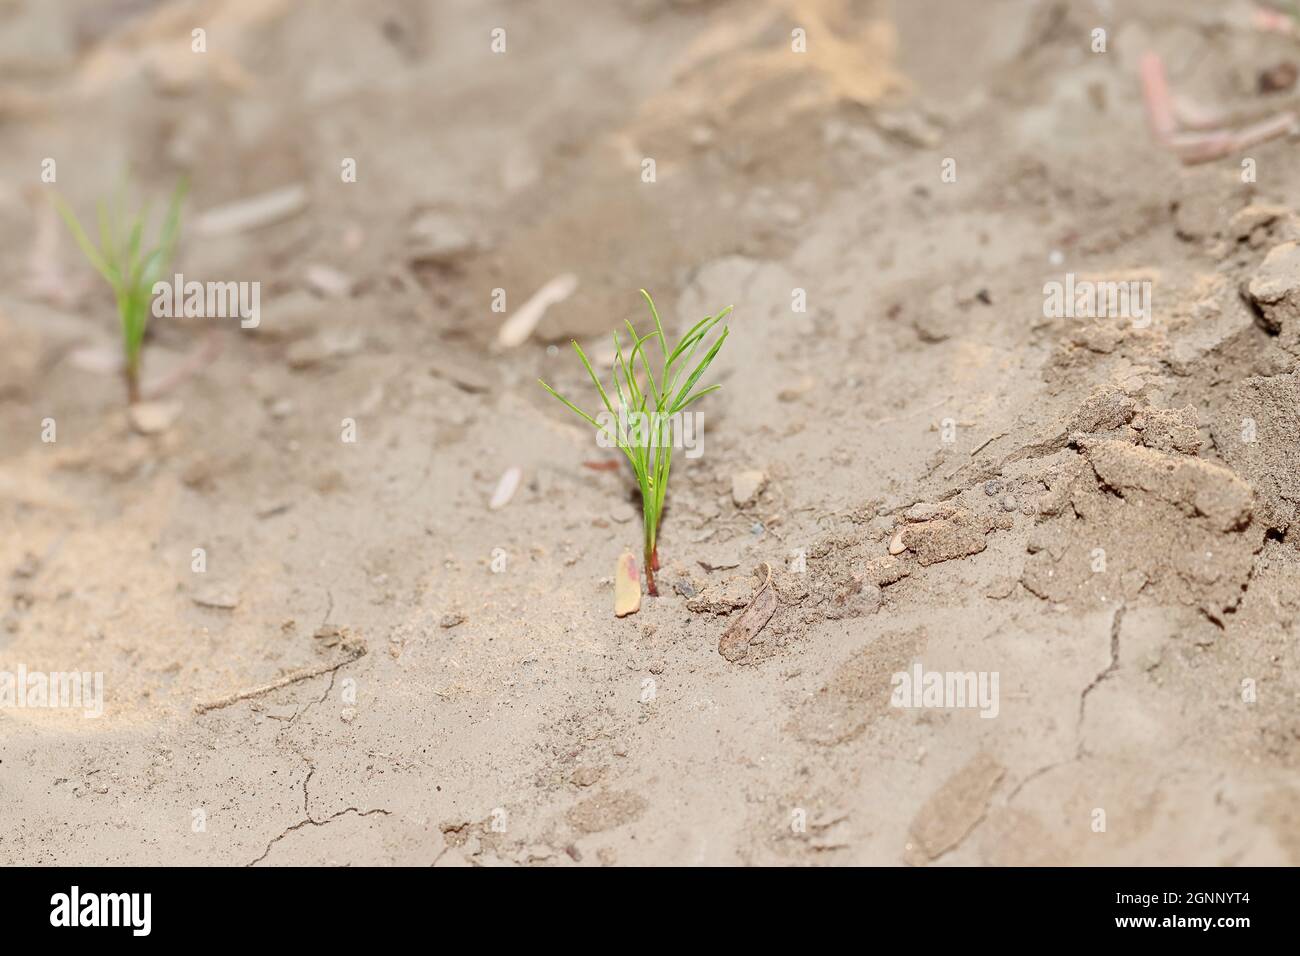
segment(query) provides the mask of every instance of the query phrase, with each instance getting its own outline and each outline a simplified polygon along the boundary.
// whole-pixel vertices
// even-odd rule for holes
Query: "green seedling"
[[[630,322],[626,321],[630,352],[626,359],[617,331],[613,334],[616,357],[613,373],[617,408],[576,340],[572,344],[595,387],[610,419],[602,424],[541,380],[544,388],[621,449],[631,464],[640,489],[643,517],[645,575],[649,594],[658,595],[653,573],[659,568],[657,536],[665,502],[672,457],[672,430],[674,417],[703,396],[722,387],[716,384],[696,390],[696,385],[721,348],[730,330],[725,326],[701,359],[682,382],[682,371],[690,367],[696,353],[720,322],[732,311],[730,306],[697,322],[671,349],[668,345],[660,317],[649,293],[641,290],[654,319],[655,329],[641,337]],[[652,368],[646,344],[657,338],[663,357],[658,373]],[[636,368],[638,355],[643,366],[640,376]]]
[[[65,200],[56,195],[53,202],[84,255],[107,282],[114,293],[121,326],[124,354],[124,371],[130,404],[140,401],[141,352],[151,311],[152,289],[168,266],[176,243],[180,218],[180,209],[187,187],[183,179],[175,188],[155,246],[145,248],[144,233],[149,217],[149,204],[129,222],[123,219],[122,190],[118,190],[111,207],[102,200],[97,203],[99,247],[93,243]]]

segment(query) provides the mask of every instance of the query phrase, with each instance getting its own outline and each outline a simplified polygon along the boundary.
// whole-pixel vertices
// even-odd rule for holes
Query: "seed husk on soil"
[[[639,610],[641,599],[640,574],[636,557],[630,552],[624,552],[618,559],[615,577],[615,617],[622,617],[635,613]]]

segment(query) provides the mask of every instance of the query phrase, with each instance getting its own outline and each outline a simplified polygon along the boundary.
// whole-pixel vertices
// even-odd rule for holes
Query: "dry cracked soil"
[[[1300,403],[1300,176],[1294,131],[1190,164],[1154,135],[1143,105],[1142,68],[1157,54],[1184,118],[1212,109],[1240,126],[1296,108],[1297,35],[1259,28],[1252,3],[908,0],[288,3],[283,0],[7,2],[0,21],[0,674],[102,674],[103,715],[10,700],[0,711],[0,863],[538,865],[1300,864]],[[590,406],[589,381],[565,343],[576,337],[608,378],[611,330],[647,321],[637,288],[652,290],[672,332],[730,303],[729,340],[710,370],[701,455],[676,458],[660,540],[660,595],[615,618],[614,566],[642,536],[635,482],[585,426],[536,385],[539,377]],[[192,278],[260,282],[261,319],[157,318],[145,348],[145,390],[166,395],[130,417],[119,375],[114,306],[47,201],[55,188],[86,218],[128,170],[132,189],[161,201],[182,174],[190,183],[174,270]],[[1050,288],[1067,280],[1148,283],[1147,315],[1049,315]],[[521,345],[502,347],[498,332],[541,288],[569,280]],[[895,694],[915,673],[970,676],[982,699]],[[771,617],[719,642],[766,584]],[[247,199],[270,194],[280,207],[249,224]],[[488,506],[510,468],[522,476],[508,503]]]

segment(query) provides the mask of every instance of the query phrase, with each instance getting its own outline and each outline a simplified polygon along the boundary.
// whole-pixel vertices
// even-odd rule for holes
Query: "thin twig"
[[[1163,59],[1157,53],[1149,52],[1142,57],[1140,68],[1143,97],[1149,124],[1156,139],[1179,158],[1186,166],[1219,159],[1258,144],[1294,132],[1298,119],[1293,112],[1286,111],[1236,129],[1228,127],[1230,120],[1213,116],[1201,108],[1192,108],[1190,117],[1185,105],[1180,116],[1169,90]]]
[[[144,397],[148,400],[155,400],[168,393],[187,379],[211,364],[221,353],[221,340],[217,335],[209,333],[204,342],[189,355],[184,362],[168,375],[146,388]]]
[[[992,436],[984,441],[970,452],[970,457],[973,457],[990,444],[999,439],[1006,436],[1006,432]]]
[[[224,708],[240,701],[263,695],[297,682],[330,673],[357,660],[366,655],[367,648],[363,641],[357,640],[348,645],[344,645],[350,656],[333,664],[324,664],[291,672],[271,682],[249,689],[207,701],[196,702],[194,709],[196,714],[203,714],[212,710]]]

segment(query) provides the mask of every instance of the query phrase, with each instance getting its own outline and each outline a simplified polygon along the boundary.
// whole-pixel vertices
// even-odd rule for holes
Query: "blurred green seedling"
[[[93,242],[63,197],[55,195],[53,201],[82,252],[111,288],[120,320],[128,401],[133,404],[140,400],[141,352],[151,312],[152,289],[169,265],[178,236],[181,206],[188,185],[182,180],[174,189],[155,242],[150,246],[145,241],[150,209],[148,204],[130,220],[124,217],[122,188],[118,190],[111,205],[101,199],[97,204],[98,246]]]

